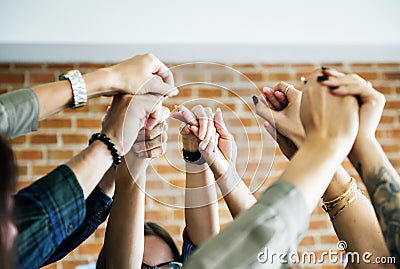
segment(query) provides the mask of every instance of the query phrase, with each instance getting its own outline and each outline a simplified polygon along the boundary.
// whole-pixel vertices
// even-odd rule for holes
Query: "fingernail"
[[[329,67],[321,66],[321,69],[324,70],[329,70],[330,68]]]
[[[318,82],[322,82],[328,80],[329,80],[329,76],[325,75],[321,75],[323,76],[318,76],[317,79]]]
[[[216,112],[220,113],[221,111],[222,110],[218,107],[216,110]]]
[[[254,105],[257,105],[259,101],[257,97],[256,96],[252,96],[252,98]]]
[[[330,86],[329,89],[332,90],[336,90],[340,87],[338,86]]]

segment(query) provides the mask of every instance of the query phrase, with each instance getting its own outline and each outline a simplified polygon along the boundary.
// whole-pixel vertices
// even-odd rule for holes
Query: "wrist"
[[[89,145],[89,149],[90,148],[107,158],[107,164],[109,161],[109,165],[111,168],[113,161],[113,156],[111,155],[109,150],[106,144],[99,140],[95,140]]]
[[[87,92],[88,98],[91,98],[104,95],[111,95],[116,93],[117,92],[112,82],[113,81],[111,72],[106,68],[101,68],[87,74],[83,75],[87,88]]]
[[[351,181],[351,177],[343,167],[344,166],[339,166],[328,187],[323,195],[323,200],[327,201],[332,200],[346,191]]]
[[[239,175],[236,170],[237,169],[229,168],[225,173],[225,174],[219,176],[215,176],[216,183],[217,183],[220,189],[223,193],[223,195],[225,195],[232,191],[241,180],[241,179]]]
[[[306,152],[314,156],[311,158],[319,158],[319,160],[324,160],[322,159],[328,158],[329,160],[338,164],[342,163],[350,151],[345,147],[340,139],[336,139],[328,138],[324,136],[316,136],[311,134],[306,137],[302,146],[297,153],[301,150],[303,155]],[[331,177],[333,177],[333,173]]]
[[[119,139],[116,133],[112,130],[107,131],[103,130],[101,130],[100,133],[104,134],[114,143],[115,147],[121,156],[123,156],[127,153],[124,153],[123,148],[123,143],[122,139]]]
[[[334,152],[338,154],[346,156],[350,150],[345,147],[346,143],[347,145],[346,139],[340,138],[342,137],[331,136],[318,132],[312,132],[307,135],[304,140],[303,145],[304,147],[304,144],[312,144],[319,148],[328,150],[329,151]]]
[[[189,152],[195,152],[199,151],[199,148],[197,138],[195,139],[186,139],[188,140],[183,139],[182,143],[183,145],[183,149]]]
[[[380,148],[380,145],[377,139],[373,136],[357,136],[357,137],[351,150],[349,154],[349,157],[352,162],[355,159],[359,159],[359,157],[364,156],[364,155],[369,153],[375,148]]]
[[[145,172],[150,162],[150,159],[146,158],[138,158],[135,152],[131,151],[124,157],[123,164],[121,167],[122,175],[124,175],[117,179],[122,182],[126,182],[130,184],[135,182],[143,172]]]
[[[378,143],[379,144],[375,136],[373,135],[363,135],[359,134],[359,136],[358,134],[354,143],[354,148],[362,147],[364,144],[364,146],[366,145]]]
[[[112,166],[116,166],[120,164],[121,162],[121,157],[120,153],[116,147],[113,141],[108,136],[103,133],[94,133],[89,140],[89,146],[95,142],[98,141],[102,142],[107,148],[113,159],[113,161]]]

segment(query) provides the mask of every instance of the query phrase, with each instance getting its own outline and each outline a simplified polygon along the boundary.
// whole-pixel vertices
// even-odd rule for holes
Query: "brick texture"
[[[253,113],[252,109],[251,96],[256,95],[262,86],[273,86],[278,80],[285,80],[299,86],[299,78],[321,65],[335,67],[345,72],[356,72],[372,82],[387,98],[387,104],[377,134],[395,168],[400,171],[400,63],[301,63],[285,64],[277,63],[251,64],[230,64],[237,72],[233,72],[210,65],[198,66],[188,65],[184,68],[173,69],[178,86],[188,82],[203,81],[220,85],[221,87],[193,83],[180,88],[181,92],[177,97],[168,99],[166,105],[172,109],[175,104],[186,104],[190,106],[201,103],[222,109],[229,129],[236,138],[240,157],[236,166],[248,185],[254,179],[262,185],[255,196],[260,195],[280,174],[288,163],[279,150],[275,150],[275,145]],[[100,129],[103,115],[107,107],[111,102],[111,98],[98,98],[89,101],[89,105],[83,108],[62,112],[40,123],[39,131],[13,140],[12,144],[18,160],[20,175],[19,188],[25,187],[34,180],[44,175],[58,165],[65,162],[85,146],[90,135]],[[152,168],[148,170],[148,190],[152,197],[146,197],[146,220],[159,222],[169,229],[178,244],[182,244],[181,233],[184,226],[184,215],[182,209],[166,206],[162,202],[175,203],[183,203],[184,199],[174,192],[170,186],[185,186],[184,175],[179,169],[184,167],[179,153],[178,130],[179,123],[169,120],[169,145],[165,157],[152,161]],[[0,89],[4,92],[26,86],[52,81],[60,73],[73,68],[80,68],[85,72],[110,64],[72,63],[0,63]],[[317,208],[312,215],[308,231],[300,244],[299,251],[326,251],[330,248],[335,249],[338,240],[327,217],[321,208]],[[80,264],[96,260],[104,238],[106,224],[103,224],[85,243],[61,261],[47,267],[47,269],[71,269]],[[225,227],[231,220],[226,205],[221,202],[220,207],[221,226]],[[334,265],[326,264],[322,266],[311,266],[308,268],[341,268]],[[344,166],[350,169],[351,175],[356,176],[355,171],[348,163]]]

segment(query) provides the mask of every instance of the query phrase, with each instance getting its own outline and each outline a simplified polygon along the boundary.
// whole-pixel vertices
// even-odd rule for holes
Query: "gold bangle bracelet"
[[[330,217],[330,221],[332,221],[347,207],[358,197],[358,191],[356,191],[354,196],[347,201],[345,205],[340,208],[334,215]]]
[[[356,180],[353,178],[351,178],[351,181],[349,186],[347,190],[342,194],[336,198],[330,201],[325,202],[324,200],[323,203],[322,207],[327,213],[333,208],[342,202],[343,198],[344,199],[352,193],[357,187]]]

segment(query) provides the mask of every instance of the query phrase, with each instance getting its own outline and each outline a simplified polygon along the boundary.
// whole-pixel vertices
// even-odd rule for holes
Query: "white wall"
[[[28,60],[91,60],[96,61],[117,60],[136,52],[146,51],[151,48],[171,61],[192,60],[197,59],[226,61],[238,59],[237,50],[241,51],[245,59],[255,58],[260,61],[271,60],[272,55],[275,61],[284,60],[290,51],[299,51],[291,54],[291,59],[300,61],[307,49],[295,49],[301,46],[313,48],[308,58],[312,61],[330,58],[339,59],[353,55],[353,60],[363,61],[367,57],[374,57],[378,60],[400,60],[400,0],[338,0],[332,1],[310,0],[249,0],[245,1],[209,0],[198,1],[172,0],[133,1],[123,0],[71,0],[65,1],[43,0],[0,0],[0,60]],[[59,50],[76,55],[62,55]],[[359,49],[366,53],[358,56]],[[189,45],[197,46],[194,52]]]

